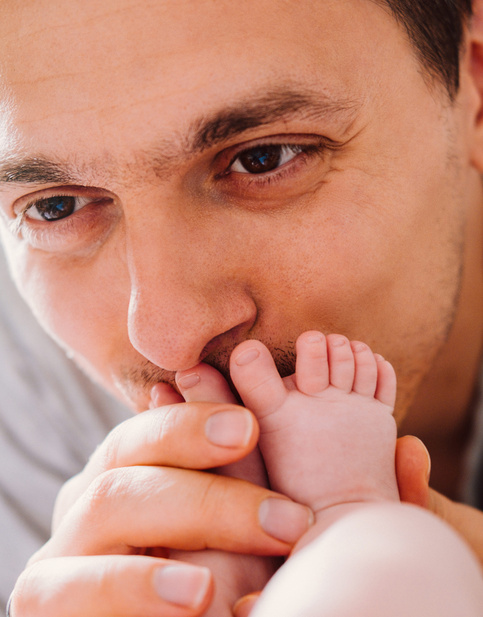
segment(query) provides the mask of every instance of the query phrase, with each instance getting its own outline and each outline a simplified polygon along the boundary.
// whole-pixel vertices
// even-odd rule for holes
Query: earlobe
[[[472,97],[471,105],[473,113],[470,114],[470,119],[472,123],[471,132],[473,136],[471,152],[471,161],[478,171],[483,172],[483,0],[474,0],[473,5],[473,18],[470,25],[468,36],[467,48],[465,52],[465,58],[461,69],[468,72],[472,85]],[[461,75],[461,81],[465,80],[465,75]]]

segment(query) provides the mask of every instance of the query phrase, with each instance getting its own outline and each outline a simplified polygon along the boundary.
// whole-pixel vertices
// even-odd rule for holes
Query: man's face
[[[427,85],[411,47],[391,16],[368,0],[324,0],[319,2],[174,0],[153,3],[116,0],[83,2],[38,0],[11,7],[6,1],[0,21],[2,111],[0,201],[3,240],[16,281],[44,327],[67,347],[82,366],[138,409],[148,406],[150,386],[204,360],[225,371],[231,349],[244,338],[259,338],[271,348],[283,373],[291,372],[295,337],[309,328],[365,340],[396,365],[403,408],[446,340],[458,303],[467,220],[480,198],[476,171],[469,166],[469,100],[463,88],[459,106],[448,106],[443,94]]]

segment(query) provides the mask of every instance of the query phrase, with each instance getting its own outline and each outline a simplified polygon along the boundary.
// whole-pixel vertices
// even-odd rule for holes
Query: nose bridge
[[[131,224],[127,232],[127,255],[131,286],[128,325],[129,336],[132,344],[144,357],[165,370],[172,371],[190,368],[200,361],[205,348],[212,339],[249,320],[254,307],[247,297],[243,300],[231,284],[229,275],[220,265],[213,247],[203,250],[203,241],[198,234],[190,234],[181,221],[164,221],[162,225],[153,221],[143,224]],[[197,243],[192,240],[197,235]]]

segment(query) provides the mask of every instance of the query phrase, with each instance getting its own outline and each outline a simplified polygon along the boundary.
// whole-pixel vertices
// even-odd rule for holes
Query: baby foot
[[[234,351],[231,358],[231,377],[245,405],[257,415],[260,425],[260,445],[272,487],[317,511],[338,503],[398,498],[394,466],[396,427],[392,414],[396,390],[396,379],[392,366],[362,343],[352,342],[340,335],[325,336],[318,332],[305,332],[296,342],[297,357],[295,374],[282,380],[269,350],[258,340],[243,341]]]

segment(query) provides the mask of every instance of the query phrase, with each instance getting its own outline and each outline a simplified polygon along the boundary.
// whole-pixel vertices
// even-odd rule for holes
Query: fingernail
[[[176,381],[178,386],[183,389],[186,390],[195,386],[200,382],[200,376],[196,373],[191,373],[182,377],[176,377]]]
[[[254,348],[250,348],[243,352],[238,355],[235,359],[236,365],[243,366],[248,364],[254,360],[259,357],[260,353],[258,349]]]
[[[375,353],[374,356],[377,362],[384,362],[385,360],[385,359],[381,354]]]
[[[268,498],[260,504],[259,513],[259,517],[260,523],[265,532],[275,538],[287,543],[292,544],[296,542],[309,528],[314,523],[314,516],[310,509],[306,507],[284,499],[272,498]]]
[[[226,447],[243,447],[247,445],[253,432],[253,416],[246,410],[239,410],[221,411],[209,417],[205,425],[205,434],[208,440],[214,445]]]
[[[155,570],[153,578],[153,582],[154,588],[158,596],[167,602],[183,606],[195,608],[201,604],[205,597],[210,585],[211,579],[211,573],[207,568],[203,568],[182,564],[171,564]]]

